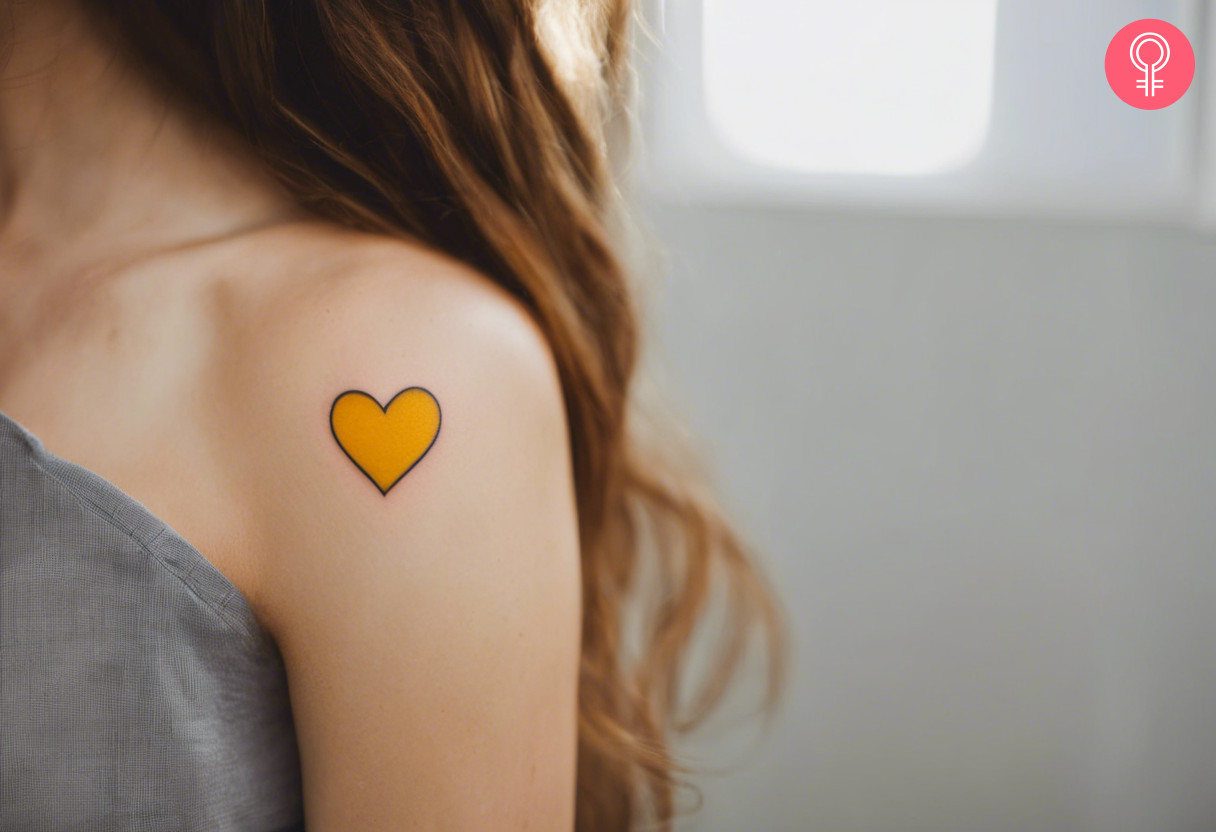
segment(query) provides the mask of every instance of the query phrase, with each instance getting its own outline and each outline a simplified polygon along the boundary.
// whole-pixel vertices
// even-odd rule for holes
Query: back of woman
[[[746,549],[668,426],[652,423],[633,391],[640,337],[633,281],[620,255],[623,212],[609,152],[628,132],[632,11],[626,2],[498,0],[317,0],[312,3],[58,0],[10,4],[0,99],[0,169],[5,187],[0,240],[0,667],[0,828],[397,829],[629,829],[650,820],[669,828],[681,768],[670,742],[713,710],[754,631],[768,635],[771,703],[780,686],[783,644],[777,608]],[[728,622],[702,685],[688,689],[683,670],[690,643],[719,588]]]

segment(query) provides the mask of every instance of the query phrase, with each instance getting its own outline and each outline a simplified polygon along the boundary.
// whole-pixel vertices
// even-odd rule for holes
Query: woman
[[[781,648],[776,608],[728,523],[659,437],[643,447],[631,399],[638,336],[630,287],[610,238],[617,214],[607,155],[609,124],[624,111],[629,10],[624,2],[497,0],[216,0],[2,0],[7,28],[0,106],[3,219],[0,236],[0,547],[4,570],[2,827],[277,829],[609,830],[672,817],[678,765],[667,742],[713,707],[757,622]],[[730,600],[727,637],[687,714],[676,708],[684,651],[718,580]],[[648,627],[633,650],[631,615]]]

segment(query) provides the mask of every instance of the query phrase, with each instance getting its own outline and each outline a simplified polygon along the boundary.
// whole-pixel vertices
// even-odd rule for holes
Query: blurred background
[[[1203,3],[1113,0],[650,0],[644,11],[652,33],[641,60],[645,146],[637,163],[638,213],[660,245],[664,271],[648,288],[652,371],[697,431],[725,500],[784,598],[794,642],[789,698],[767,733],[741,717],[756,691],[740,687],[733,712],[679,749],[720,771],[696,777],[704,806],[679,829],[712,832],[751,830],[1216,830],[1216,81],[1210,59],[1216,14]],[[1122,26],[1144,17],[1167,20],[1188,36],[1197,56],[1196,76],[1186,96],[1163,110],[1138,110],[1115,97],[1104,76],[1105,49]]]

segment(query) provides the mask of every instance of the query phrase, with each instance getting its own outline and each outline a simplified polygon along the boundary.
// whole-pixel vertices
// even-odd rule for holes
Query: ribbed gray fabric
[[[238,589],[193,547],[142,504],[93,472],[50,453],[38,438],[0,412],[0,832],[34,832],[70,830],[280,830],[304,828],[298,753],[282,656]]]

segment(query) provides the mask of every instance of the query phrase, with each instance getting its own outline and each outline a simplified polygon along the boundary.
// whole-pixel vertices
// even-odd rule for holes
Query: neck
[[[55,252],[56,262],[128,255],[224,236],[299,216],[299,210],[237,140],[218,127],[203,124],[144,81],[126,59],[94,33],[81,11],[65,0],[0,1],[0,15],[12,25],[3,37],[7,60],[0,65],[0,257],[19,249],[26,263],[33,252]]]

